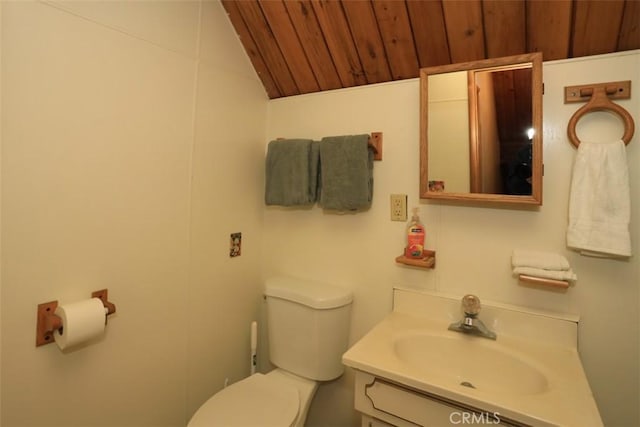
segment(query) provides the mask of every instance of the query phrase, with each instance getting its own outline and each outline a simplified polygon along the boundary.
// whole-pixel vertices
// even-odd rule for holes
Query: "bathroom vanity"
[[[460,320],[462,313],[459,298],[416,290],[395,288],[393,311],[343,355],[343,363],[355,369],[355,408],[362,414],[362,426],[432,426],[461,425],[602,426],[601,420],[577,351],[578,316],[545,312],[501,304],[484,304],[479,317],[498,336],[495,340],[448,330],[449,325]]]

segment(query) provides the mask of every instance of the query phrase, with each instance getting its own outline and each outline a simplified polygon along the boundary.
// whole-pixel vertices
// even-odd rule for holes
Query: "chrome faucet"
[[[497,336],[494,332],[489,330],[480,319],[477,318],[481,308],[480,300],[476,295],[467,294],[462,299],[462,307],[464,314],[464,319],[460,321],[452,323],[448,328],[450,330],[479,336],[495,340]]]

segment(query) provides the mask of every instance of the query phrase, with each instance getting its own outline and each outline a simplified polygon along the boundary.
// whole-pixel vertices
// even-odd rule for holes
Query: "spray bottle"
[[[414,207],[412,210],[413,214],[411,219],[407,226],[407,244],[405,250],[405,257],[417,259],[423,258],[423,253],[425,237],[425,227],[420,221],[418,213],[418,208]]]

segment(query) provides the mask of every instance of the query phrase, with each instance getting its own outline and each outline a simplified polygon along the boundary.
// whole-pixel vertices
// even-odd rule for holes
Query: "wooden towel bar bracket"
[[[565,86],[564,101],[565,103],[588,102],[591,98],[596,87],[604,87],[609,99],[630,99],[631,95],[631,81],[619,81],[617,82],[612,82],[596,84],[592,84],[569,86]]]
[[[62,326],[62,321],[60,317],[54,314],[58,305],[58,301],[50,301],[50,302],[39,304],[37,308],[36,342],[36,346],[40,346],[46,344],[54,342],[54,331],[60,329]]]
[[[103,290],[96,291],[91,294],[92,298],[97,298],[101,300],[103,304],[103,305],[107,310],[106,315],[110,315],[116,312],[116,306],[108,300],[108,289],[101,289]]]
[[[374,160],[382,160],[382,132],[372,132],[369,138],[368,144],[372,149],[374,153]]]
[[[588,102],[575,112],[569,121],[567,131],[570,142],[577,148],[580,143],[576,133],[576,126],[579,119],[586,114],[595,111],[610,111],[619,115],[624,123],[624,133],[622,139],[627,145],[633,136],[635,129],[635,125],[631,114],[625,109],[619,105],[611,101],[611,99],[629,99],[631,96],[631,81],[621,81],[617,82],[613,82],[572,86],[565,87],[565,103],[578,102]]]

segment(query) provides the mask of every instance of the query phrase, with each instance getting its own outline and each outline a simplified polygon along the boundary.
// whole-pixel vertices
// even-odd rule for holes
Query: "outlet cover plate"
[[[393,221],[407,221],[407,194],[390,194],[390,219]]]
[[[241,255],[242,232],[238,232],[236,233],[232,233],[230,236],[230,257],[236,257]]]

